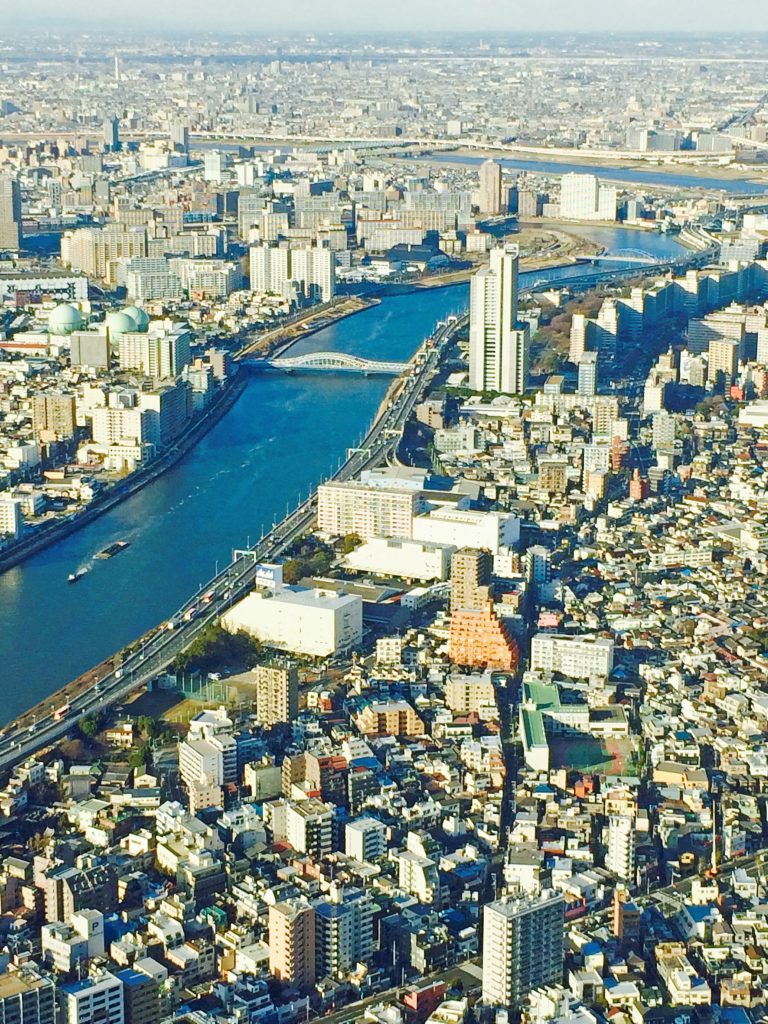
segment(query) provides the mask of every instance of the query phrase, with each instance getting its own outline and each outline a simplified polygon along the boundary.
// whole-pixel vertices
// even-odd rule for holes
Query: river
[[[253,540],[323,476],[367,430],[388,385],[387,379],[337,375],[253,375],[235,406],[177,466],[101,518],[0,576],[0,725],[4,723],[170,615],[231,555],[232,548]],[[410,356],[438,320],[467,307],[468,284],[384,298],[381,304],[330,326],[293,346],[291,353],[334,349],[372,358],[403,360]],[[620,229],[591,228],[584,232],[611,249],[642,248],[662,256],[682,251],[672,239]],[[108,561],[94,560],[94,554],[112,541],[125,538],[131,546]],[[91,571],[74,585],[67,584],[67,573],[86,565]]]
[[[570,172],[585,174],[593,174],[606,181],[638,185],[652,185],[683,189],[694,189],[742,194],[765,195],[768,191],[768,183],[722,177],[712,176],[638,169],[630,167],[615,167],[599,164],[592,165],[539,159],[518,159],[494,157],[505,169],[522,171],[535,174],[557,177]],[[481,164],[486,157],[462,156],[445,153],[432,153],[427,157],[416,158],[431,163],[448,163],[472,166]]]

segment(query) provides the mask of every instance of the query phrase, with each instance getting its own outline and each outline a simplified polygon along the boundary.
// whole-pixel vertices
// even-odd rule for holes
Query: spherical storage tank
[[[134,305],[125,307],[121,312],[132,319],[134,326],[133,330],[142,333],[146,332],[149,326],[150,318],[144,309]]]
[[[81,328],[83,324],[83,320],[81,312],[77,306],[67,303],[62,303],[55,308],[51,313],[48,319],[48,330],[50,334],[61,336],[68,335]]]
[[[120,334],[134,332],[136,328],[133,318],[123,311],[112,311],[107,314],[106,320],[106,324],[110,337]]]

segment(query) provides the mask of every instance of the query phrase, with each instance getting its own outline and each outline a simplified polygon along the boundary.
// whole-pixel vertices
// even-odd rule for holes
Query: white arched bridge
[[[252,364],[284,372],[309,371],[343,372],[370,375],[377,374],[398,376],[408,368],[409,363],[369,360],[341,352],[316,352],[294,357],[282,357],[260,361]]]
[[[649,265],[659,263],[659,257],[641,249],[627,248],[614,250],[608,252],[590,257],[591,262],[613,262],[632,263]]]

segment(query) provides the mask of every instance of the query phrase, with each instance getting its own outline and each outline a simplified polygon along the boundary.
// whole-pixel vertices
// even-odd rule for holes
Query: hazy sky
[[[202,28],[232,30],[382,30],[436,29],[497,31],[532,30],[602,30],[637,31],[650,36],[655,31],[749,30],[757,32],[768,31],[768,0],[573,0],[289,0],[283,4],[271,0],[135,0],[0,0],[0,39],[4,26],[34,22],[39,27],[61,27],[64,18],[101,25],[108,23],[127,28]]]

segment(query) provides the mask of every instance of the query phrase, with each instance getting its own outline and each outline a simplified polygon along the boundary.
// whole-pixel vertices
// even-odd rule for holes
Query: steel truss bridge
[[[368,360],[341,352],[314,352],[295,357],[286,357],[250,362],[254,368],[262,367],[289,373],[297,371],[317,371],[355,373],[366,375],[389,375],[398,376],[410,368],[408,363],[386,361]]]
[[[660,262],[658,257],[644,250],[629,248],[610,251],[604,254],[589,257],[591,262],[618,262],[645,265],[657,264]]]

